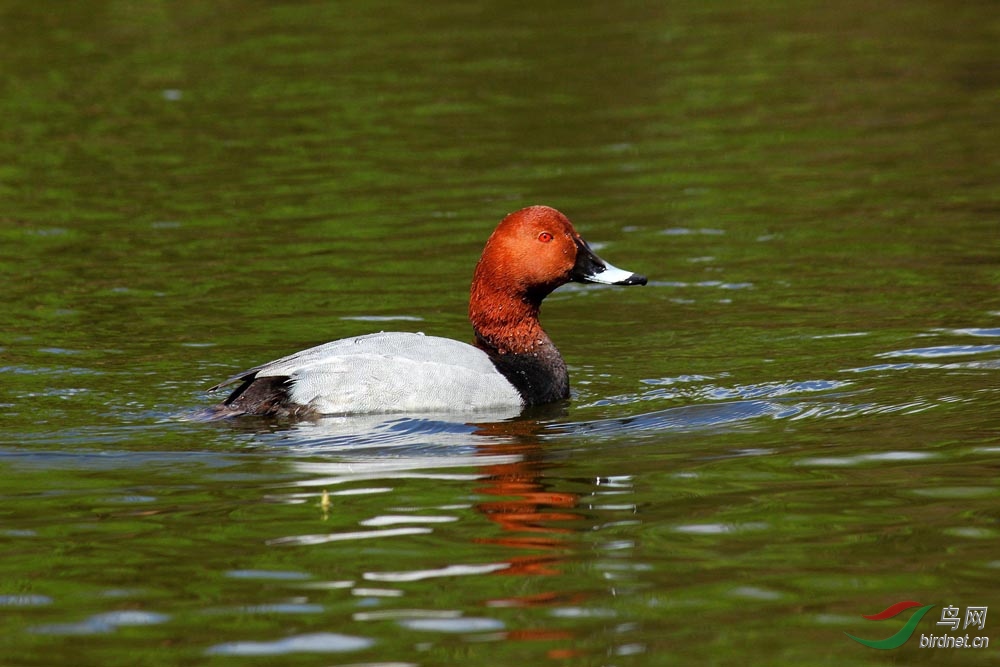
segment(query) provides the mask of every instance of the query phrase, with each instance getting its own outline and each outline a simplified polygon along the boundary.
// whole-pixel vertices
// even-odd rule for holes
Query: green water
[[[265,3],[237,2],[0,2],[0,408],[0,665],[501,665],[996,664],[999,620],[987,614],[983,628],[938,626],[943,608],[1000,607],[1000,18],[995,3],[546,3]],[[325,420],[316,424],[202,423],[190,417],[217,399],[203,390],[231,373],[325,340],[390,328],[470,339],[465,313],[468,282],[482,244],[503,214],[535,202],[559,207],[611,263],[651,277],[644,289],[567,285],[545,303],[543,322],[570,364],[573,401],[506,422],[467,424],[436,416]],[[863,619],[905,599],[933,606],[903,647],[876,651],[846,637],[883,640],[904,626],[912,611],[878,622]],[[920,648],[920,635],[985,636],[997,645],[982,649]]]

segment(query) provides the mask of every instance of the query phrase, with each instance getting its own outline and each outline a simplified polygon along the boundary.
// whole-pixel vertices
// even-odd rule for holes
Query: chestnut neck
[[[538,320],[541,301],[547,293],[529,294],[491,285],[488,280],[479,280],[478,274],[471,291],[469,316],[476,336],[475,345],[488,354],[497,369],[519,392],[527,405],[536,405],[569,398],[569,380],[565,362]]]

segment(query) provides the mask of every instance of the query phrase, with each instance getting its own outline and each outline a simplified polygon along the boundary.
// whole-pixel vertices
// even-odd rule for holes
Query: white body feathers
[[[218,386],[229,385],[254,373],[258,378],[287,376],[291,381],[289,400],[323,414],[354,414],[408,412],[451,412],[523,407],[524,402],[518,391],[496,368],[485,352],[471,345],[445,338],[405,332],[384,332],[338,340],[301,351],[233,376]]]

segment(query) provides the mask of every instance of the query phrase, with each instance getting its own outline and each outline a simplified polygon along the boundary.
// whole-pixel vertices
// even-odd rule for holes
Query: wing
[[[281,391],[283,400],[325,414],[352,414],[398,412],[474,410],[497,407],[520,407],[524,402],[515,388],[498,373],[487,355],[477,348],[454,340],[401,332],[386,332],[336,341],[305,350],[239,373],[216,385],[215,389],[240,381],[244,383],[229,400],[260,383]]]

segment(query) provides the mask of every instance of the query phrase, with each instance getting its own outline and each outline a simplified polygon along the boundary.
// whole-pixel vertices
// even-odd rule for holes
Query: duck
[[[248,415],[293,418],[371,414],[465,412],[500,409],[521,410],[570,398],[570,384],[566,362],[539,322],[541,302],[556,289],[572,281],[627,286],[647,284],[646,276],[620,269],[599,257],[563,213],[549,206],[526,206],[505,216],[488,239],[472,276],[468,314],[474,336],[472,343],[412,332],[379,332],[332,341],[242,371],[209,388],[209,393],[236,384],[227,398],[212,409],[221,417]]]

